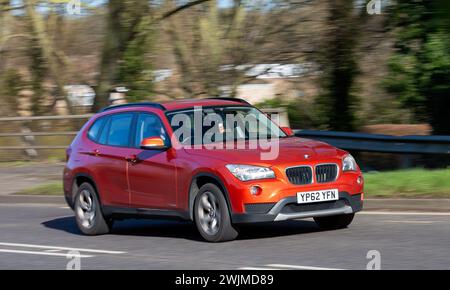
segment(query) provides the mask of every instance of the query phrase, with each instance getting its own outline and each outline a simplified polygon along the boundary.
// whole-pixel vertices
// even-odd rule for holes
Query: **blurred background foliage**
[[[38,0],[0,0],[0,96],[3,105],[0,112],[4,116],[70,114],[95,110],[109,104],[110,91],[119,86],[127,87],[127,101],[153,100],[160,101],[193,97],[224,96],[242,97],[261,107],[287,107],[292,127],[352,131],[361,131],[366,125],[383,124],[430,124],[434,134],[450,134],[450,47],[449,0],[381,0],[381,14],[368,15],[365,0],[190,0],[125,0],[81,1],[81,14],[73,15],[68,13],[66,1]],[[73,95],[66,87],[76,85],[90,86],[96,93],[92,104],[74,105]]]
[[[389,73],[384,81],[384,86],[388,92],[396,96],[404,107],[412,109],[416,120],[431,123],[435,134],[450,134],[450,123],[448,117],[450,106],[450,44],[448,18],[448,2],[440,1],[406,1],[402,0],[392,7],[390,11],[391,17],[387,26],[394,30],[395,36],[395,52],[388,60]]]

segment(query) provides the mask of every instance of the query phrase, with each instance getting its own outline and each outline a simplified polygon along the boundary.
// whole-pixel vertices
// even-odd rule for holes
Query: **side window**
[[[185,112],[182,114],[178,115],[175,113],[168,116],[170,123],[174,132],[174,137],[177,138],[180,143],[184,145],[194,145],[194,138],[195,134],[194,129],[194,111],[190,112]]]
[[[159,117],[155,115],[151,114],[139,114],[136,125],[135,147],[139,148],[141,143],[143,139],[156,136],[162,138],[166,144],[168,138],[167,137],[166,132],[162,123]]]
[[[116,146],[128,146],[129,144],[130,133],[132,120],[133,118],[133,114],[120,114],[116,115],[113,115],[111,118],[108,136],[107,145]]]
[[[105,124],[101,132],[100,138],[98,139],[98,143],[106,145],[107,143],[107,139],[108,137],[111,120],[111,118],[105,118]]]
[[[131,126],[133,118],[133,114],[126,113],[122,114],[112,115],[109,119],[107,123],[102,131],[99,141],[99,143],[113,146],[120,146],[125,147],[129,145]]]
[[[95,142],[98,139],[100,131],[102,127],[105,122],[106,118],[102,117],[102,118],[97,119],[89,129],[87,134],[88,138]]]

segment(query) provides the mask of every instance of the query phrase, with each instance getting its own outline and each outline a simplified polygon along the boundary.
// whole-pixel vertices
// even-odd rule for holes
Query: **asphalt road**
[[[376,250],[381,253],[381,269],[450,269],[450,214],[440,213],[373,213],[369,212],[358,214],[350,228],[336,231],[320,231],[312,220],[291,221],[247,226],[241,229],[242,233],[236,241],[218,244],[205,243],[201,240],[193,224],[185,222],[146,220],[130,220],[116,223],[111,234],[102,236],[90,237],[81,235],[76,226],[71,210],[60,204],[0,204],[0,269],[65,269],[68,262],[67,253],[74,248],[83,256],[80,260],[82,269],[282,269],[307,269],[312,268],[365,269],[368,262],[366,255],[369,250]]]

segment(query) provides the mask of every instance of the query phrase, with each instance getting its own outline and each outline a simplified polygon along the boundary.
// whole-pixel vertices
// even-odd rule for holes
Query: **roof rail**
[[[142,107],[140,106],[156,108],[158,109],[165,110],[167,109],[162,105],[158,103],[150,102],[141,102],[139,103],[129,103],[125,104],[113,105],[102,109],[98,112],[103,112],[115,109],[131,107]]]
[[[217,100],[232,101],[243,103],[246,104],[251,105],[250,103],[245,100],[239,98],[227,97],[209,97],[205,99]]]

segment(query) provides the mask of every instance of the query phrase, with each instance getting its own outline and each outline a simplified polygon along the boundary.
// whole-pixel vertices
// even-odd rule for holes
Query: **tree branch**
[[[194,6],[205,3],[211,1],[209,0],[194,0],[196,1],[192,1],[185,4],[177,7],[163,14],[161,17],[156,20],[159,21],[160,21],[170,17],[176,14],[193,6]]]
[[[6,12],[16,10],[20,10],[26,8],[26,5],[21,5],[23,6],[13,6],[2,9],[0,9],[0,12]]]

